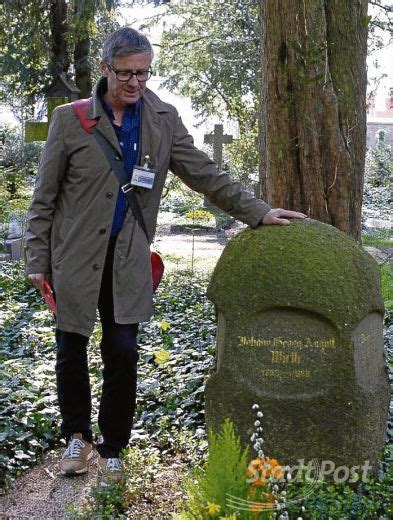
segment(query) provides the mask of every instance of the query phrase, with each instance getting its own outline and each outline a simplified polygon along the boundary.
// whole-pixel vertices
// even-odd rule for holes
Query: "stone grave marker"
[[[212,134],[208,134],[204,135],[204,144],[213,144],[213,159],[216,163],[219,169],[223,168],[222,167],[222,157],[223,145],[230,143],[234,140],[232,135],[224,135],[223,130],[223,125],[217,123],[214,127],[214,131]]]
[[[47,97],[47,122],[26,121],[25,126],[25,142],[44,141],[46,140],[48,133],[51,116],[54,109],[57,106],[73,101],[79,98],[80,91],[64,72],[63,73],[57,74],[52,83],[48,88],[46,93]]]
[[[17,261],[21,259],[23,255],[23,240],[24,230],[19,220],[11,219],[9,223],[8,231],[7,236],[5,240],[5,247],[6,253],[10,254],[10,260]]]
[[[244,442],[250,444],[255,418],[251,408],[255,402],[264,412],[263,426],[264,452],[285,464],[296,464],[300,458],[307,462],[313,459],[333,461],[335,465],[359,466],[368,460],[375,472],[377,460],[384,446],[389,393],[386,369],[383,354],[383,302],[380,290],[378,264],[355,241],[332,226],[308,219],[303,221],[294,221],[288,226],[266,226],[242,231],[227,245],[214,271],[208,290],[208,296],[215,304],[218,315],[217,346],[217,366],[205,388],[207,427],[217,431],[225,417],[232,418]]]
[[[222,170],[222,165],[223,145],[231,143],[233,140],[233,136],[231,135],[224,134],[223,125],[219,124],[215,124],[213,133],[204,135],[204,143],[213,145],[213,160],[217,165],[219,170]],[[208,210],[215,215],[222,215],[225,221],[228,216],[211,203],[205,196],[204,199],[204,207]]]

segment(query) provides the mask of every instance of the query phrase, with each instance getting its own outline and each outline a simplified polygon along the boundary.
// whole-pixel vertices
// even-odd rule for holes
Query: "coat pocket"
[[[71,217],[64,217],[62,214],[58,213],[55,218],[53,223],[51,236],[52,250],[52,262],[56,264],[60,261],[64,253],[64,242],[75,220]]]

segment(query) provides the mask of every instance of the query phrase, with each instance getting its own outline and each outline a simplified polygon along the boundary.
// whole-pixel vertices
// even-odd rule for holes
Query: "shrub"
[[[365,175],[367,182],[374,186],[383,186],[390,187],[392,183],[393,159],[393,152],[391,146],[383,142],[382,142],[374,149],[369,149],[366,156],[366,162]]]
[[[215,217],[208,211],[200,209],[195,209],[190,211],[189,211],[183,216],[193,222],[208,222]]]

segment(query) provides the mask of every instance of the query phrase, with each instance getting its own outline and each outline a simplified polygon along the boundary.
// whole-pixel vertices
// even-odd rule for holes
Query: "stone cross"
[[[214,131],[212,134],[208,134],[204,135],[204,144],[213,144],[213,159],[216,163],[220,171],[222,167],[222,153],[223,145],[231,143],[233,140],[233,135],[223,135],[223,125],[217,123],[214,127]]]
[[[240,232],[227,245],[218,262],[210,281],[207,294],[214,304],[218,315],[217,340],[217,368],[205,385],[205,408],[207,427],[217,431],[225,418],[230,416],[245,443],[250,444],[250,436],[255,430],[252,404],[258,404],[263,412],[263,450],[267,456],[278,459],[281,464],[295,464],[303,458],[306,466],[311,461],[333,461],[335,471],[344,466],[360,473],[367,461],[375,474],[378,468],[378,459],[385,445],[386,425],[389,402],[389,387],[383,352],[383,325],[384,307],[380,289],[378,265],[364,249],[348,236],[332,226],[308,219],[291,222],[290,226],[262,226]]]

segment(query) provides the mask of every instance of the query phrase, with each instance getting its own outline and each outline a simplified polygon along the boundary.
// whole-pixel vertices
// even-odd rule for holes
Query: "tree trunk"
[[[92,90],[91,67],[89,62],[90,44],[90,40],[88,37],[79,40],[76,42],[74,50],[75,83],[76,85],[81,91],[80,98],[86,98],[91,96]]]
[[[52,0],[50,6],[50,25],[52,36],[51,68],[53,77],[60,73],[68,71],[70,63],[68,54],[66,38],[65,37],[68,29],[67,22],[67,5],[65,0]]]
[[[261,0],[262,47],[261,58],[261,70],[262,78],[260,135],[261,157],[260,174],[262,194],[272,206],[299,210],[318,220],[331,224],[359,240],[361,229],[361,211],[366,143],[366,88],[367,0],[268,0]]]
[[[83,98],[91,97],[92,91],[91,66],[89,61],[90,47],[91,43],[87,27],[89,26],[89,22],[94,22],[95,9],[91,9],[84,1],[79,0],[74,3],[74,18],[79,21],[83,20],[84,29],[79,28],[76,34],[76,39],[74,49],[74,59],[75,83],[81,92],[80,97]]]

